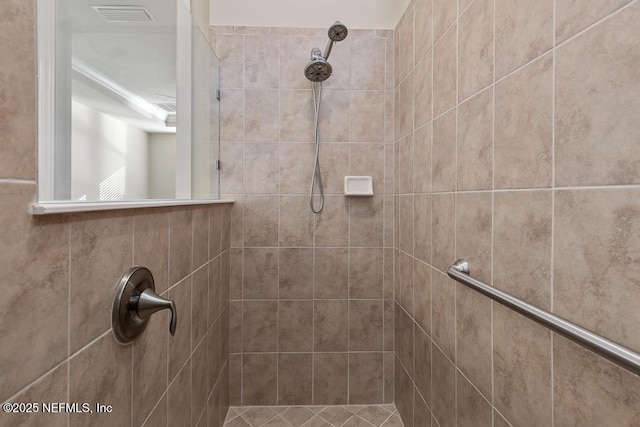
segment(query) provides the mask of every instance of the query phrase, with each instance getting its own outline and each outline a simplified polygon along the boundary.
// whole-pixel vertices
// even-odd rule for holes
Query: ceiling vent
[[[92,6],[93,9],[109,23],[143,23],[155,21],[155,19],[148,9],[142,6]]]

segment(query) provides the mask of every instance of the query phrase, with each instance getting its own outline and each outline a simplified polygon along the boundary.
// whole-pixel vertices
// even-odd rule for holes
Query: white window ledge
[[[82,212],[115,210],[162,207],[219,204],[229,204],[235,202],[232,200],[221,200],[203,199],[201,200],[152,200],[119,202],[38,202],[31,205],[29,211],[30,215],[41,215]]]

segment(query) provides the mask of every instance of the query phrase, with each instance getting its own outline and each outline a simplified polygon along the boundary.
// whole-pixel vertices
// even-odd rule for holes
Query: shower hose
[[[322,211],[324,203],[324,194],[319,163],[319,116],[322,93],[322,82],[313,82],[312,86],[314,113],[315,143],[315,148],[314,163],[309,196],[309,200],[310,208],[316,215]],[[317,182],[319,197],[319,205],[317,210],[314,201],[314,194],[316,183]]]

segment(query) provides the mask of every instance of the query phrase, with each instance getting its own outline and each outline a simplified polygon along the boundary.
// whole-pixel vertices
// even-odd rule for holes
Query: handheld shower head
[[[311,50],[311,61],[306,66],[304,71],[306,78],[312,82],[320,82],[324,81],[330,77],[332,73],[332,66],[327,62],[334,43],[344,40],[347,36],[348,30],[346,26],[337,20],[328,30],[329,41],[326,47],[324,56],[318,47]]]
[[[348,34],[348,30],[346,26],[339,21],[337,21],[328,29],[328,36],[332,41],[337,42],[344,40]]]
[[[321,82],[327,80],[331,76],[332,72],[332,66],[324,58],[320,56],[319,58],[312,58],[311,62],[307,64],[304,71],[305,73],[305,77],[312,82]]]
[[[325,49],[324,58],[328,59],[330,54],[332,50],[333,44],[336,42],[342,41],[346,38],[348,34],[348,30],[346,26],[339,21],[337,21],[329,28],[328,33],[329,41]]]

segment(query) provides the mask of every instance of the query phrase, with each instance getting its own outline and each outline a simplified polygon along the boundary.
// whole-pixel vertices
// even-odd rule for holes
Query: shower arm
[[[334,44],[336,42],[330,39],[328,42],[324,52],[323,56],[325,60],[328,60],[330,54]]]

